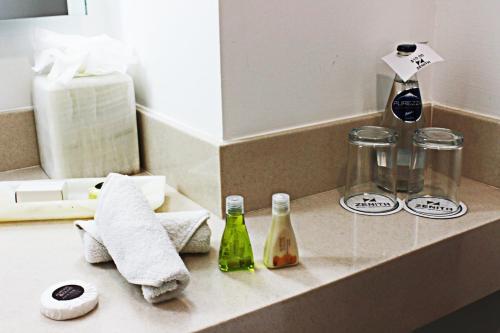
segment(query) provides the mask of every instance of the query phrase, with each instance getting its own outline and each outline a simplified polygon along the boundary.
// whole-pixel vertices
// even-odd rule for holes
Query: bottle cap
[[[272,206],[273,212],[277,212],[284,213],[288,212],[290,209],[290,198],[288,194],[284,193],[276,193],[272,195]]]
[[[400,44],[397,46],[397,50],[398,54],[403,55],[408,55],[416,51],[416,47],[417,48],[415,44]]]
[[[226,213],[239,213],[243,214],[244,212],[244,199],[242,196],[238,195],[232,195],[226,197]]]

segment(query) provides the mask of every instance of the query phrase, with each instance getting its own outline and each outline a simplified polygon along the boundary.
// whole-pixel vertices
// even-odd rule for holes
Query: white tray
[[[15,198],[15,194],[17,187],[24,183],[60,182],[62,180],[48,180],[16,181],[0,182],[0,222],[13,221],[42,220],[64,219],[93,218],[97,205],[97,200],[88,199],[88,191],[97,184],[104,181],[106,178],[77,178],[64,180],[63,200],[57,201],[29,202],[16,203]],[[135,176],[131,178],[142,191],[146,197],[152,209],[157,209],[163,204],[165,197],[165,176]]]

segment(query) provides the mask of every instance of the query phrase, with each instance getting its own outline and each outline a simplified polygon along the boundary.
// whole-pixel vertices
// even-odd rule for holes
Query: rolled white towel
[[[160,223],[166,230],[174,246],[179,253],[207,253],[210,249],[210,245],[211,231],[207,223],[210,214],[204,210],[199,211],[157,213],[156,215]],[[102,241],[97,228],[96,223],[92,220],[79,220],[74,222],[82,238],[84,255],[88,263],[99,263],[113,261]]]
[[[95,222],[104,245],[115,263],[119,271],[128,282],[142,286],[142,291],[146,300],[151,303],[156,303],[176,297],[185,289],[189,282],[190,276],[188,271],[176,250],[167,233],[150,207],[145,197],[128,176],[110,173],[105,181],[98,202],[95,217]]]

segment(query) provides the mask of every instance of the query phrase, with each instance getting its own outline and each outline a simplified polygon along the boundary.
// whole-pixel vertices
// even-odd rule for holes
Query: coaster
[[[370,194],[361,194],[351,197],[347,200],[344,200],[344,197],[340,198],[340,205],[345,209],[351,212],[363,215],[374,216],[381,216],[393,214],[399,212],[403,207],[403,203],[398,197],[396,204],[389,198],[383,195],[377,194]]]
[[[467,206],[461,201],[458,206],[452,201],[444,198],[426,197],[418,197],[420,198],[415,198],[409,201],[404,200],[404,209],[408,212],[414,215],[435,219],[447,219],[459,217],[463,215],[467,212]]]

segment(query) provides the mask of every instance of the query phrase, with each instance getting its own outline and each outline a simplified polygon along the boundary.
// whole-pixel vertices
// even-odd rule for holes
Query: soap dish
[[[105,178],[73,178],[75,179],[54,180],[12,181],[0,182],[0,222],[13,221],[47,220],[62,219],[78,219],[93,218],[97,207],[98,200],[94,199],[89,199],[89,188],[95,187],[95,185],[105,181]],[[152,209],[156,209],[162,206],[165,199],[165,176],[135,176],[131,178],[139,189],[141,189]],[[38,199],[43,201],[33,201],[37,196],[30,192],[30,200],[23,202],[17,202],[16,194],[18,189],[28,189],[32,192],[36,192],[37,187],[41,189],[37,194],[39,196],[46,196],[46,198],[41,197]],[[62,200],[54,200],[53,193],[49,193],[47,189],[53,192],[55,188],[60,188]]]

